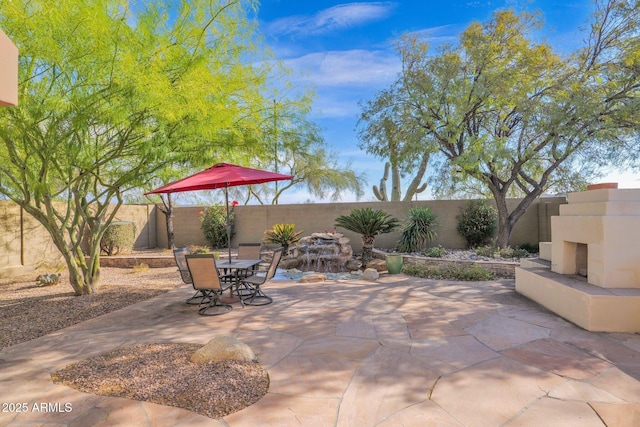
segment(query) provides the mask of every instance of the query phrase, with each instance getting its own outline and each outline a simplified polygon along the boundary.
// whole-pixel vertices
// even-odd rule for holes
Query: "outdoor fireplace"
[[[568,204],[560,205],[560,215],[551,218],[551,230],[552,242],[540,242],[540,259],[521,261],[521,266],[516,269],[516,290],[570,321],[588,330],[597,331],[640,332],[640,189],[619,189],[602,185],[589,191],[568,194]]]
[[[568,197],[569,204],[560,206],[560,216],[551,217],[552,244],[551,271],[561,274],[579,274],[587,277],[587,282],[603,288],[640,288],[640,210],[640,189],[601,189],[577,193],[571,193]]]

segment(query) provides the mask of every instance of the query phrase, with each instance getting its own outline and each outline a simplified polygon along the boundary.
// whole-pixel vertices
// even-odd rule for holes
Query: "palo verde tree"
[[[530,34],[541,26],[536,16],[525,13],[517,14],[510,10],[498,11],[487,23],[473,23],[461,34],[458,45],[445,47],[436,55],[429,55],[427,42],[415,36],[405,36],[398,45],[403,68],[391,91],[407,128],[422,127],[430,143],[423,148],[430,151],[434,142],[454,185],[471,179],[482,183],[495,199],[498,215],[497,245],[507,247],[511,231],[528,206],[564,174],[570,175],[576,172],[575,165],[582,165],[581,173],[595,173],[599,168],[615,162],[618,167],[625,161],[635,162],[640,149],[637,140],[640,123],[640,25],[640,5],[639,1],[605,0],[595,2],[595,12],[584,47],[565,57],[555,54],[548,44],[534,41]],[[512,210],[508,208],[506,199],[515,187],[524,197]]]
[[[48,0],[0,0],[0,25],[20,48],[19,88],[20,106],[0,111],[0,194],[14,201],[43,225],[66,261],[72,286],[77,296],[97,291],[100,276],[99,243],[107,227],[116,216],[125,192],[136,187],[143,187],[161,171],[176,165],[186,165],[203,158],[213,158],[225,145],[218,136],[222,132],[234,132],[240,117],[246,116],[253,104],[264,104],[259,91],[264,75],[247,64],[254,47],[253,26],[246,17],[246,10],[258,4],[251,0],[128,1],[116,0],[58,0],[53,8]]]

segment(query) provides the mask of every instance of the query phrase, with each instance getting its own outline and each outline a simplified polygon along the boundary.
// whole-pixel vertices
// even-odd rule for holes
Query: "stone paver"
[[[529,425],[640,426],[640,336],[636,334],[611,334],[586,332],[515,293],[513,281],[463,283],[417,279],[401,275],[382,275],[378,281],[327,281],[323,283],[271,282],[264,287],[275,303],[261,307],[235,307],[231,313],[216,317],[197,316],[197,308],[182,302],[193,292],[186,287],[101,317],[0,351],[0,402],[6,407],[0,414],[0,425],[113,426],[314,426],[506,426]],[[127,345],[148,342],[184,342],[204,344],[216,335],[234,337],[249,345],[270,374],[270,391],[256,404],[216,421],[183,409],[124,399],[86,394],[51,382],[50,373],[71,363]],[[27,412],[9,411],[9,403],[27,403]]]

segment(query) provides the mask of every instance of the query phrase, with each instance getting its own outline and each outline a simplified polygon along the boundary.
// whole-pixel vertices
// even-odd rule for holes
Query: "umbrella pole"
[[[226,214],[226,226],[228,246],[228,259],[230,265],[232,260],[231,255],[231,235],[230,214],[229,210],[228,189],[228,184],[226,184],[225,187],[225,192]]]

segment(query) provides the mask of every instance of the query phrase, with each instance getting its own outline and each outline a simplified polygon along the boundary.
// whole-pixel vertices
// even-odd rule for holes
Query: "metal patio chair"
[[[178,248],[173,250],[175,261],[182,280],[185,284],[189,284],[193,285],[192,277],[188,269],[186,261],[185,256],[190,254],[190,251],[188,247],[184,247],[182,248]],[[194,288],[196,291],[193,296],[184,301],[187,304],[192,304],[190,305],[200,304],[206,296],[203,292]]]
[[[200,315],[207,315],[211,316],[224,314],[234,309],[231,305],[223,303],[220,299],[224,289],[221,285],[220,279],[213,254],[196,254],[185,256],[186,263],[191,276],[194,289],[202,292],[205,297],[200,303],[199,312]]]
[[[241,280],[241,283],[247,287],[249,294],[243,297],[243,303],[246,305],[264,305],[272,303],[273,299],[265,294],[262,290],[261,287],[275,276],[276,270],[282,256],[283,247],[274,250],[272,261],[264,275],[259,273],[251,275]]]

